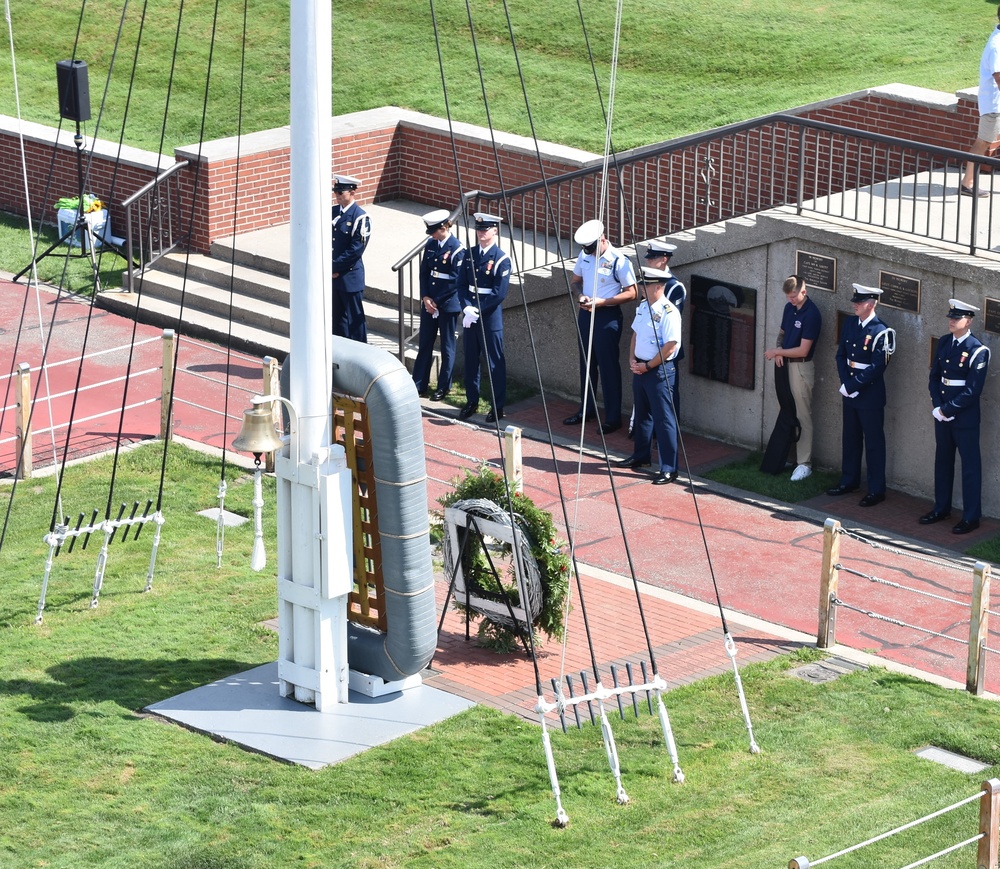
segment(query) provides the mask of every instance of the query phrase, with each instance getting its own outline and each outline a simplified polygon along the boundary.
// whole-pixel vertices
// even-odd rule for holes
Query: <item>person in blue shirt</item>
[[[925,525],[942,521],[950,516],[955,472],[955,454],[957,449],[962,465],[962,520],[951,529],[956,534],[965,534],[978,529],[981,517],[982,469],[980,446],[980,398],[988,372],[991,351],[971,333],[972,320],[978,308],[956,299],[950,299],[948,315],[949,333],[939,339],[929,378],[929,388],[933,410],[936,449],[934,471],[935,500],[932,511],[920,517],[919,522]]]
[[[367,344],[366,322],[363,307],[363,292],[365,288],[365,271],[362,257],[369,241],[371,230],[370,219],[366,213],[355,201],[355,193],[360,182],[355,178],[343,175],[335,175],[334,193],[337,201],[332,210],[332,244],[333,334]]]
[[[419,393],[424,396],[428,391],[434,345],[440,332],[441,356],[436,388],[429,398],[439,402],[450,392],[457,341],[456,335],[461,307],[458,294],[458,284],[464,269],[465,251],[450,231],[452,224],[450,213],[444,208],[427,213],[423,218],[429,238],[424,249],[420,265],[419,278],[421,301],[418,353],[413,368],[413,379]]]
[[[851,301],[855,316],[845,321],[836,357],[842,400],[842,472],[839,484],[827,490],[829,496],[839,496],[856,491],[860,484],[862,452],[866,458],[868,491],[859,503],[863,507],[871,507],[883,502],[886,496],[886,443],[884,431],[884,415],[886,403],[885,371],[890,357],[895,349],[895,332],[876,316],[875,308],[883,290],[855,283]]]
[[[776,381],[779,375],[778,369],[786,369],[780,373],[787,380],[800,432],[795,448],[797,464],[791,475],[791,481],[800,481],[811,475],[813,432],[811,401],[815,376],[813,359],[822,324],[822,318],[818,307],[808,296],[805,279],[797,275],[791,275],[784,281],[782,289],[787,301],[783,311],[777,347],[765,351],[765,358],[776,363]]]
[[[503,417],[506,392],[506,366],[503,343],[502,301],[506,298],[512,267],[509,256],[498,246],[500,218],[480,211],[474,215],[477,244],[472,246],[466,257],[458,291],[463,311],[463,343],[465,363],[465,385],[467,402],[458,415],[460,419],[468,419],[477,412],[480,398],[480,362],[482,354],[486,355],[493,394],[493,403],[485,421],[492,424]]]

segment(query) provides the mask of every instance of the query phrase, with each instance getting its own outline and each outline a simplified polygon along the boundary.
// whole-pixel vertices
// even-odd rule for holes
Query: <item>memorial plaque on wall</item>
[[[747,389],[755,389],[756,315],[757,290],[693,274],[691,284],[690,369],[693,374]]]
[[[884,271],[879,271],[879,288],[884,290],[880,300],[880,304],[914,313],[918,313],[920,309],[920,280]]]
[[[836,283],[837,262],[836,258],[797,250],[796,255],[796,264],[795,273],[805,280],[807,287],[829,291],[835,291]]]
[[[984,325],[984,329],[987,331],[1000,334],[1000,300],[987,298],[985,302]]]

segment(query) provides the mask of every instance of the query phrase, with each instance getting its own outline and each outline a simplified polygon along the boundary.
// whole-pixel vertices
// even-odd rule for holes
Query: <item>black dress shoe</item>
[[[466,420],[473,416],[478,411],[478,405],[476,404],[467,403],[467,404],[463,406],[458,415],[459,420]]]
[[[954,534],[960,535],[969,533],[979,528],[980,524],[979,520],[962,520],[953,527],[952,532]]]
[[[601,429],[602,433],[609,434],[617,431],[622,428],[622,423],[623,422],[619,421],[614,423],[606,423],[602,424]]]
[[[856,486],[848,486],[838,485],[827,490],[826,493],[828,496],[837,497],[857,491],[858,487]]]
[[[580,413],[577,413],[564,419],[563,422],[564,425],[580,425],[584,420],[584,415]],[[593,419],[593,416],[587,416],[586,419]]]
[[[502,419],[506,416],[502,408],[498,412],[492,407],[486,416],[485,421],[488,423],[493,423],[497,421],[497,419]]]
[[[924,525],[928,525],[936,523],[946,519],[950,517],[950,511],[932,511],[918,518],[919,524]]]
[[[655,476],[652,481],[653,485],[662,485],[669,484],[675,481],[678,475],[677,471],[669,472],[661,472]]]
[[[883,502],[886,498],[885,493],[869,493],[863,497],[859,503],[859,506],[864,507],[871,507]]]
[[[436,389],[430,396],[430,399],[434,401],[440,401],[444,399],[448,394],[448,392],[440,389]]]
[[[651,464],[650,460],[642,460],[636,456],[632,455],[622,460],[615,462],[615,465],[620,468],[632,469],[636,469],[649,466]]]

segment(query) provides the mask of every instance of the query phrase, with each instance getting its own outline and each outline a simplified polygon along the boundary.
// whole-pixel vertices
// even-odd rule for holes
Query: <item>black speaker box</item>
[[[57,77],[60,117],[75,121],[88,121],[91,117],[88,74],[87,63],[79,60],[63,60],[57,62]]]

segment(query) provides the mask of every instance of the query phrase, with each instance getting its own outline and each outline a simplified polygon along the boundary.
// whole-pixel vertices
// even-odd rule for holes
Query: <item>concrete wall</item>
[[[904,275],[921,281],[920,311],[915,313],[879,305],[879,316],[897,331],[897,349],[886,374],[888,397],[886,424],[889,485],[916,495],[933,497],[934,435],[928,384],[932,340],[947,333],[947,299],[957,296],[985,310],[985,298],[1000,298],[1000,260],[966,255],[822,221],[784,209],[672,236],[678,246],[673,271],[689,287],[693,274],[757,289],[755,389],[747,390],[682,372],[682,422],[684,428],[757,450],[764,448],[777,414],[772,365],[764,360],[763,349],[775,345],[785,299],[780,289],[784,278],[795,271],[797,250],[837,259],[836,291],[809,290],[823,316],[823,330],[817,347],[814,395],[815,465],[839,470],[841,466],[841,401],[835,360],[839,315],[851,316],[852,282],[878,286],[880,269]],[[562,274],[529,278],[525,290],[544,386],[557,395],[578,397],[578,374],[573,312],[566,298]],[[995,356],[983,397],[984,511],[1000,516],[1000,456],[991,449],[1000,423],[1000,356]],[[536,378],[519,291],[512,290],[505,307],[505,332],[509,376],[533,384]],[[626,399],[630,399],[630,379],[625,366],[630,325],[635,305],[627,305],[622,352]],[[1000,335],[985,332],[981,315],[972,328],[994,354],[1000,353]],[[684,341],[690,342],[690,313],[684,315]],[[954,505],[962,503],[957,484]]]

